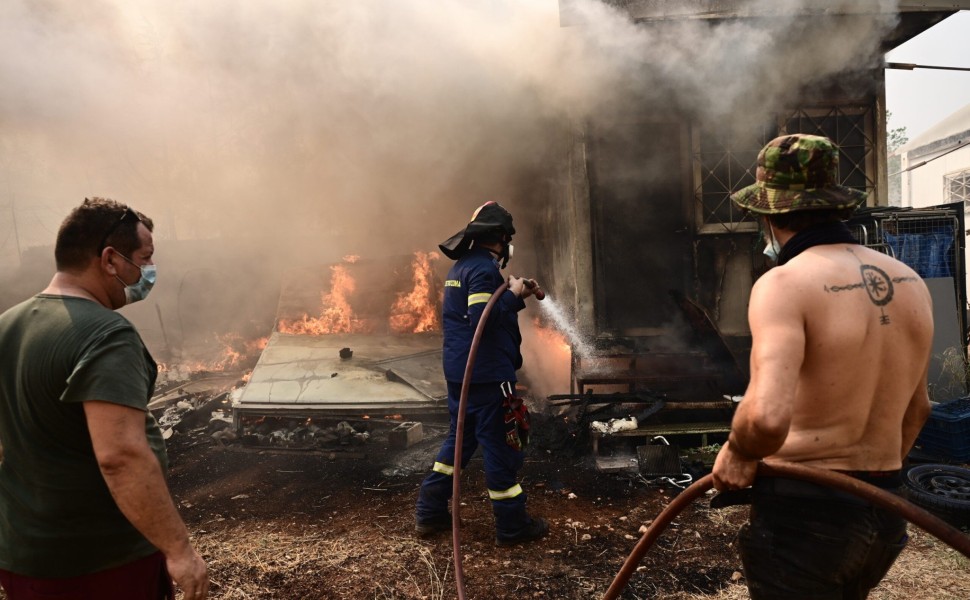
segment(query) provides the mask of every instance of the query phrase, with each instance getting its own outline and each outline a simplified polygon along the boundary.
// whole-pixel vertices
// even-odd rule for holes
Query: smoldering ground
[[[499,199],[517,215],[519,255],[530,247],[529,216],[548,192],[547,183],[568,139],[592,120],[605,130],[648,115],[672,113],[698,120],[756,121],[773,108],[792,102],[810,84],[842,70],[877,63],[880,37],[895,24],[891,2],[849,3],[859,18],[835,18],[839,2],[817,11],[813,2],[752,2],[746,10],[762,16],[713,24],[698,18],[660,27],[658,22],[632,23],[623,12],[590,0],[556,0],[341,2],[249,2],[9,0],[0,4],[0,202],[0,260],[14,265],[27,247],[51,244],[62,216],[85,196],[101,195],[128,202],[155,218],[161,285],[173,285],[194,268],[200,285],[218,280],[218,289],[200,297],[243,298],[272,283],[281,266],[352,254],[401,254],[430,249],[461,226],[481,201]],[[165,264],[166,242],[217,241],[223,260],[249,263],[232,277],[200,276],[198,269],[214,268],[211,245],[183,252],[184,259]],[[650,172],[630,164],[631,178],[644,177]]]

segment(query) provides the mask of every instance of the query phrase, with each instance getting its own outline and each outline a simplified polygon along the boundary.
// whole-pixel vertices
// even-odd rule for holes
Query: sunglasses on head
[[[126,207],[121,217],[110,226],[104,235],[98,248],[99,256],[106,246],[109,238],[123,222],[128,221],[141,222],[141,220],[137,213],[129,207]]]

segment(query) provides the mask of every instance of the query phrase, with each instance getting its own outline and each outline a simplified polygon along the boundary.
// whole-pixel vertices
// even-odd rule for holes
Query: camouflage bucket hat
[[[780,214],[794,211],[855,208],[866,200],[867,193],[838,184],[837,170],[839,157],[839,149],[826,137],[803,134],[793,134],[778,137],[768,143],[760,152],[757,161],[756,183],[733,194],[730,198],[741,208],[760,214]]]

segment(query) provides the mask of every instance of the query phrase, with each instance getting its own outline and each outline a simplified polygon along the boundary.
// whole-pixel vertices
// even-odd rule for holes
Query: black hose
[[[804,480],[858,496],[876,505],[896,513],[970,558],[970,538],[932,514],[891,493],[843,474],[824,469],[789,463],[760,463],[757,472],[759,476],[781,477]],[[624,563],[601,600],[615,600],[625,587],[645,553],[678,513],[713,486],[713,476],[708,474],[687,488],[670,503],[650,525]]]
[[[453,469],[452,512],[453,555],[455,570],[456,587],[459,600],[466,600],[460,545],[460,480],[462,456],[462,447],[465,417],[467,410],[467,402],[471,378],[479,344],[483,333],[485,324],[492,308],[498,298],[509,287],[506,281],[492,294],[484,308],[475,331],[470,347],[463,378],[456,423],[456,433]]]

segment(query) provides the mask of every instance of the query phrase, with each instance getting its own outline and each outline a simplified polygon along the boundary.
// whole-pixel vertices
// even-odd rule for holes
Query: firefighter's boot
[[[545,537],[549,531],[549,524],[545,519],[537,517],[532,519],[530,523],[518,531],[512,534],[500,534],[496,536],[495,544],[500,547],[513,546],[522,543],[534,541]]]

